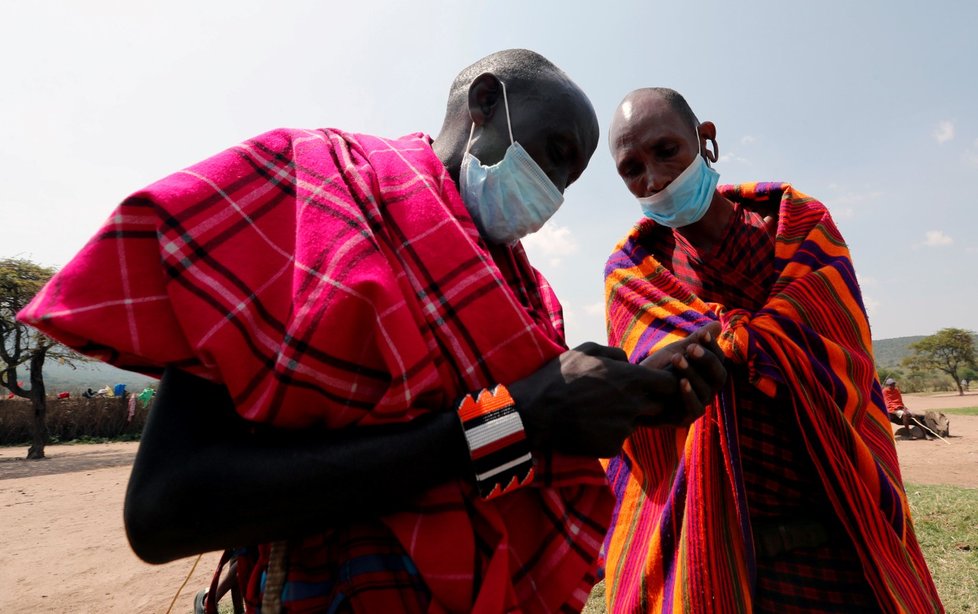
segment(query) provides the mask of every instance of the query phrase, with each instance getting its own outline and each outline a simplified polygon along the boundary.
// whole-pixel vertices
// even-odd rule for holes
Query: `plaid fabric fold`
[[[19,317],[69,346],[124,368],[157,374],[169,364],[226,385],[242,417],[284,428],[338,428],[409,420],[427,411],[452,411],[452,401],[465,393],[526,377],[564,349],[560,307],[548,284],[528,263],[521,246],[488,249],[481,241],[450,177],[422,134],[392,140],[336,131],[282,129],[259,136],[156,183],[126,199],[79,255],[51,280]],[[612,502],[598,463],[556,457],[535,485],[485,503],[468,483],[447,484],[424,495],[416,509],[382,519],[415,564],[430,591],[433,611],[547,611],[581,607],[587,595]],[[389,590],[396,604],[397,582],[370,582],[373,593]]]
[[[942,612],[941,604],[914,534],[892,437],[871,352],[870,330],[848,250],[824,205],[784,184],[761,183],[721,187],[723,195],[753,207],[778,206],[780,212],[775,245],[776,280],[763,306],[754,312],[705,303],[688,290],[643,247],[643,238],[655,226],[647,220],[636,226],[614,250],[605,268],[609,343],[624,348],[633,362],[718,318],[724,327],[719,344],[730,361],[747,366],[751,385],[772,396],[778,389],[786,391],[805,446],[834,511],[849,534],[880,609],[889,612]],[[750,612],[756,569],[738,442],[735,386],[731,381],[690,429],[639,429],[606,468],[618,501],[607,543],[607,592],[609,607],[617,612]]]

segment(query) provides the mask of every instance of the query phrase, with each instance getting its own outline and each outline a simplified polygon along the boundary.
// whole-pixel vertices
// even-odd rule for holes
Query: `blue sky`
[[[701,120],[713,120],[718,128],[721,182],[782,180],[826,203],[850,245],[876,338],[932,333],[945,326],[978,330],[978,103],[978,3],[970,0],[936,2],[713,2],[437,2],[201,2],[34,2],[6,0],[0,8],[0,49],[5,83],[0,95],[0,257],[19,256],[56,266],[65,264],[128,193],[244,139],[279,126],[330,127],[390,136],[419,131],[437,133],[449,84],[459,69],[490,51],[523,46],[543,53],[570,74],[592,98],[602,129],[602,143],[581,180],[569,189],[564,206],[543,230],[525,241],[533,261],[551,280],[566,307],[569,343],[604,339],[601,269],[609,252],[640,214],[638,207],[616,175],[604,139],[611,115],[624,93],[641,86],[667,86],[682,91]]]

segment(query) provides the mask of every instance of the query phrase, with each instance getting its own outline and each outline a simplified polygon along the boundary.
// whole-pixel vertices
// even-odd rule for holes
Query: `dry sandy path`
[[[133,555],[126,542],[121,515],[124,492],[137,443],[116,443],[108,444],[48,447],[46,461],[24,462],[25,448],[0,448],[0,612],[71,613],[163,613],[194,563],[192,558],[161,566],[144,564]],[[978,487],[978,417],[952,416],[950,445],[937,441],[897,441],[897,449],[906,482]],[[193,595],[208,584],[219,555],[213,552],[204,556],[173,611],[184,614],[191,612]],[[978,391],[963,398],[956,395],[919,397],[905,394],[906,403],[915,411],[978,405]]]
[[[921,484],[946,484],[965,487],[978,488],[978,416],[959,416],[949,415],[951,436],[946,444],[939,440],[897,440],[896,445],[902,473],[905,482]],[[962,397],[956,394],[933,396],[904,395],[905,404],[915,413],[922,413],[928,410],[939,410],[956,407],[978,407],[978,392],[971,392]]]
[[[164,613],[194,562],[189,558],[158,567],[141,562],[128,547],[122,523],[122,502],[137,443],[106,444],[48,447],[45,461],[23,461],[25,448],[0,448],[0,612],[73,613]],[[220,554],[205,555],[173,611],[182,614],[192,611],[193,594],[208,584]]]

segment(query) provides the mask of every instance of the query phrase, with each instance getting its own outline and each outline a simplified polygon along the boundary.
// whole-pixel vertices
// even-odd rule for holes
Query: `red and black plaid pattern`
[[[397,612],[407,614],[421,614],[430,610],[431,595],[412,559],[384,525],[362,523],[300,540],[291,540],[286,546],[289,556],[288,572],[281,600],[286,611],[291,613],[354,612]],[[259,547],[257,560],[246,580],[245,597],[249,611],[258,611],[262,602],[263,576],[269,562],[269,547]],[[328,573],[324,570],[341,570]]]
[[[654,241],[654,252],[661,263],[691,292],[707,301],[753,310],[762,306],[777,275],[774,265],[774,242],[766,230],[761,215],[735,202],[733,215],[722,239],[707,252],[702,252],[668,227],[656,226],[650,231],[650,241]]]
[[[753,611],[761,613],[794,614],[810,614],[814,612],[841,612],[856,614],[878,613],[882,610],[864,576],[861,564],[845,537],[845,529],[833,523],[834,517],[827,516],[827,523],[836,531],[830,544],[819,548],[800,548],[775,559],[758,559],[757,564],[758,574]]]
[[[42,291],[20,317],[70,346],[128,369],[154,373],[171,364],[226,386],[244,418],[285,428],[341,428],[409,420],[427,411],[450,411],[461,394],[524,378],[564,350],[560,306],[544,279],[529,265],[521,246],[486,248],[448,174],[422,134],[391,140],[328,130],[276,130],[246,142],[154,184],[125,200],[86,247]],[[535,486],[483,502],[470,483],[446,484],[423,495],[415,509],[365,524],[384,523],[416,567],[433,605],[447,611],[549,611],[582,605],[593,580],[594,563],[610,512],[611,498],[598,463],[559,457],[538,466]],[[318,568],[315,581],[328,582],[347,567]],[[403,585],[395,572],[386,584],[396,605]],[[306,568],[293,557],[289,569]]]

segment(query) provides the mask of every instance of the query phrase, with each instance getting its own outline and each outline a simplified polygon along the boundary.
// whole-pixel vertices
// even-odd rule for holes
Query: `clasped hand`
[[[684,426],[700,417],[726,378],[722,354],[715,340],[720,331],[719,323],[710,323],[685,339],[667,346],[636,365],[631,364],[622,350],[589,342],[565,352],[532,375],[509,385],[510,392],[516,401],[531,447],[536,450],[550,450],[567,454],[597,457],[611,457],[618,453],[624,440],[638,426]]]

